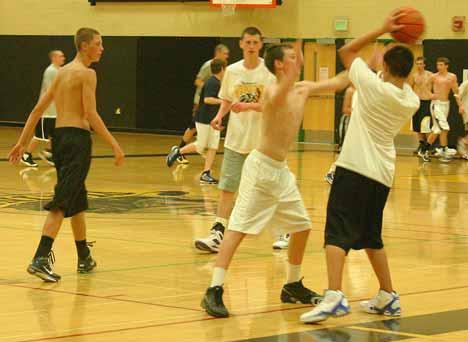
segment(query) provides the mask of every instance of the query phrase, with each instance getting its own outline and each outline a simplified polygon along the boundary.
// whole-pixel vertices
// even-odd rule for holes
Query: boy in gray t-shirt
[[[21,158],[21,163],[30,167],[36,167],[39,165],[33,160],[32,152],[37,148],[41,141],[47,142],[46,148],[43,151],[39,152],[39,156],[50,165],[54,165],[52,157],[51,146],[51,139],[53,131],[55,127],[55,122],[57,114],[56,110],[55,103],[51,103],[44,113],[41,119],[36,126],[35,133],[28,147]],[[52,84],[57,75],[60,68],[65,63],[65,57],[63,52],[59,50],[54,50],[49,53],[49,58],[51,63],[44,72],[41,86],[40,97],[41,97],[45,94],[47,90]]]

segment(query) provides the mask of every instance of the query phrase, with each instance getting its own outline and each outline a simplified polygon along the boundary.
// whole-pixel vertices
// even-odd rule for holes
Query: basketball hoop
[[[220,0],[221,4],[221,7],[223,16],[232,16],[235,14],[236,8],[236,4],[237,6],[236,0]]]

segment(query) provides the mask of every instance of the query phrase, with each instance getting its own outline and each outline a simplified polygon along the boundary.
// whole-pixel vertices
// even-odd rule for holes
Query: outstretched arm
[[[308,90],[308,94],[309,96],[313,94],[328,91],[340,91],[346,88],[350,83],[348,76],[348,72],[342,72],[334,77],[330,79],[316,82],[310,81],[302,81],[297,83],[296,85],[306,87]]]
[[[21,157],[26,146],[30,141],[32,137],[35,127],[45,111],[53,101],[58,80],[58,76],[52,84],[40,99],[30,114],[23,129],[19,139],[17,143],[13,149],[9,153],[8,157],[11,162],[16,164]]]
[[[396,22],[397,20],[405,15],[405,10],[396,10],[389,15],[386,19],[382,27],[368,33],[359,38],[353,40],[349,43],[344,46],[339,50],[339,54],[344,65],[348,69],[349,69],[354,60],[358,57],[360,50],[383,34],[393,32],[398,30],[404,27],[404,25],[397,25]]]
[[[84,114],[94,131],[99,135],[112,147],[115,157],[115,164],[119,167],[123,162],[124,154],[116,140],[108,130],[96,109],[96,96],[95,96],[97,81],[95,70],[89,69],[84,77],[82,95]]]

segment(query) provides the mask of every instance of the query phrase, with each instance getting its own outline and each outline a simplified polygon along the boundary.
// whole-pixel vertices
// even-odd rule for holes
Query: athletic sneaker
[[[452,155],[448,152],[448,148],[445,148],[444,150],[443,148],[440,154],[440,161],[443,162],[447,163],[451,161],[453,159],[453,155]]]
[[[180,155],[177,159],[177,162],[180,164],[189,164],[189,160],[187,159],[186,158],[184,155]]]
[[[96,261],[92,258],[91,253],[85,258],[83,259],[78,259],[77,269],[78,273],[88,273],[92,271],[97,265]]]
[[[461,159],[468,160],[468,154],[466,153],[461,155]]]
[[[422,150],[418,152],[418,156],[421,157],[424,162],[430,162],[431,160],[430,154],[428,150],[427,150],[423,152]]]
[[[278,240],[273,243],[272,247],[276,250],[287,249],[289,244],[290,236],[290,234],[284,234],[279,237]]]
[[[171,149],[170,153],[167,155],[166,160],[167,166],[170,167],[174,164],[179,157],[181,157],[180,151],[179,147],[175,146],[174,145]]]
[[[55,261],[55,257],[53,251],[51,251],[48,257],[40,257],[34,258],[29,266],[28,265],[27,271],[29,274],[34,275],[46,282],[57,282],[62,278],[58,274],[54,273],[52,267]]]
[[[308,323],[313,323],[323,321],[331,317],[337,317],[345,315],[350,312],[350,307],[346,298],[341,291],[326,290],[325,295],[322,301],[312,310],[300,316],[301,322]]]
[[[303,286],[302,280],[284,285],[281,292],[281,301],[284,303],[297,303],[318,305],[322,301],[323,297],[317,293]]]
[[[51,153],[46,151],[40,151],[39,154],[40,158],[50,165],[51,166],[55,166]]]
[[[202,251],[207,251],[213,253],[218,253],[219,249],[224,236],[224,227],[221,223],[217,222],[212,228],[208,237],[195,240],[195,247]]]
[[[207,289],[204,297],[201,303],[201,307],[206,310],[208,314],[214,317],[221,318],[228,317],[229,313],[223,302],[222,296],[224,291],[222,286],[215,286]]]
[[[451,156],[455,156],[457,154],[457,150],[452,148],[447,147],[446,151],[447,155]]]
[[[373,298],[367,301],[360,302],[360,306],[365,312],[373,314],[378,314],[388,316],[400,316],[401,314],[400,299],[399,295],[395,292],[390,293],[383,290],[379,290],[378,294]]]
[[[203,184],[218,184],[218,180],[212,177],[210,171],[206,171],[202,173],[200,177],[200,183]]]
[[[38,164],[33,160],[32,155],[33,154],[29,153],[25,152],[27,153],[23,153],[23,155],[21,159],[21,163],[27,166],[32,167],[38,167]]]
[[[325,178],[324,178],[326,182],[327,182],[331,185],[333,184],[334,178],[335,173],[334,172],[330,172],[326,174]]]

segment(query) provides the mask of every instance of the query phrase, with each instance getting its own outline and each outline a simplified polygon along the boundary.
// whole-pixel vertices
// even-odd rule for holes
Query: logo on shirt
[[[237,85],[235,88],[235,94],[236,96],[239,100],[239,102],[248,103],[257,103],[259,102],[264,90],[264,85],[254,84],[250,83],[244,83]]]

